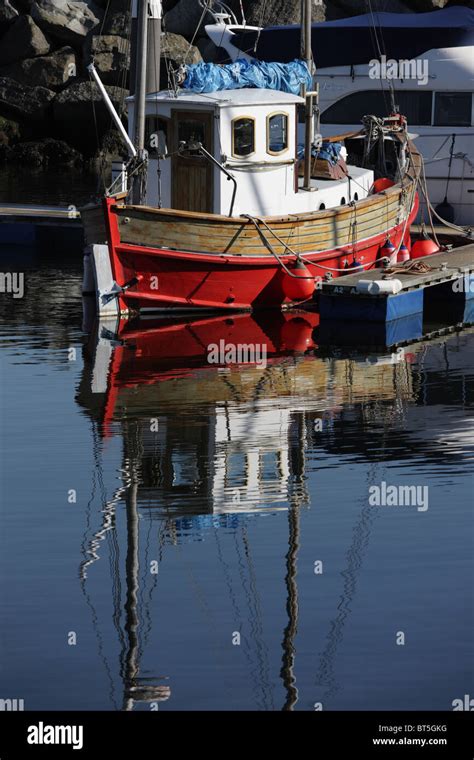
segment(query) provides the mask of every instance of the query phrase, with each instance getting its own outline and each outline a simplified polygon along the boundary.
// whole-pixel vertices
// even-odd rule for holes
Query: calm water
[[[22,300],[0,295],[2,519],[0,697],[24,698],[26,709],[148,709],[311,710],[320,702],[324,709],[449,710],[453,700],[473,693],[473,576],[474,332],[416,347],[402,357],[323,358],[290,351],[307,335],[304,321],[286,325],[278,318],[255,322],[248,316],[171,325],[132,326],[112,342],[113,331],[88,336],[82,331],[81,256],[37,257],[32,250],[3,251],[2,263],[26,271],[27,293]],[[269,366],[211,367],[206,361],[207,344],[222,337],[229,341],[268,342]],[[369,487],[381,483],[428,486],[429,508],[369,506]]]

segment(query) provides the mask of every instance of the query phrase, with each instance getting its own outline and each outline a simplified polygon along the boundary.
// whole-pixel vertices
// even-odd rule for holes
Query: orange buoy
[[[410,260],[410,252],[405,244],[402,244],[398,252],[397,257],[397,263],[403,263]]]
[[[301,260],[298,260],[292,271],[295,276],[291,276],[286,271],[283,276],[282,287],[285,296],[291,301],[301,301],[309,299],[313,295],[315,288],[315,278]]]
[[[379,258],[387,258],[390,264],[394,264],[393,256],[396,249],[394,245],[388,237],[386,241],[379,251]]]
[[[390,187],[394,186],[395,182],[391,179],[382,177],[374,181],[373,186],[373,193],[375,194],[381,192],[386,189]]]
[[[313,339],[313,333],[314,327],[308,320],[303,317],[296,317],[284,322],[281,331],[281,350],[285,351],[300,352],[304,352],[315,347]]]
[[[426,236],[419,240],[418,240],[413,244],[411,252],[411,258],[416,259],[420,258],[439,252],[439,246],[432,240]]]

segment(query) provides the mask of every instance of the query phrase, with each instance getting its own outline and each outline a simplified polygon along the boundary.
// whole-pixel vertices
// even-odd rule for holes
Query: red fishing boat
[[[321,140],[314,106],[316,95],[309,60],[285,64],[233,63],[229,70],[209,63],[189,66],[179,89],[145,94],[144,84],[128,100],[130,123],[135,126],[136,142],[127,137],[131,157],[116,177],[121,187],[112,187],[101,204],[82,211],[88,243],[108,243],[112,285],[103,298],[116,298],[121,313],[148,310],[198,309],[247,310],[288,307],[309,300],[321,279],[334,277],[355,267],[361,270],[396,261],[401,246],[410,247],[410,227],[418,211],[417,187],[421,172],[421,157],[408,136],[405,117],[395,113],[390,118],[364,117],[362,130]],[[241,87],[241,81],[260,82],[265,75],[273,88]],[[226,89],[228,77],[235,89]]]

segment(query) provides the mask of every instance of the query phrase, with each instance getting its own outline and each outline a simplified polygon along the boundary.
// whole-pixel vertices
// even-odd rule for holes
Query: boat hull
[[[296,256],[281,251],[274,256],[267,249],[263,255],[248,255],[171,249],[155,245],[124,242],[120,233],[118,214],[113,199],[105,199],[105,211],[112,270],[115,282],[121,286],[134,283],[118,297],[121,311],[151,309],[188,309],[249,310],[286,307],[307,299],[292,300],[286,293],[289,276],[282,264],[291,271],[296,264]],[[348,244],[337,246],[327,250],[303,251],[304,260],[310,276],[318,281],[330,272],[334,276],[348,271],[352,266],[362,264],[366,269],[375,266],[381,257],[380,250],[388,236],[396,246],[402,241],[409,245],[409,231],[418,209],[418,201],[416,197],[406,219],[390,227],[379,227],[377,233]]]

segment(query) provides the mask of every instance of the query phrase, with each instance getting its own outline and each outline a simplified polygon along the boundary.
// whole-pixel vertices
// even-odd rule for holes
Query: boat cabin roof
[[[196,93],[181,89],[176,94],[168,90],[147,94],[147,103],[163,103],[216,106],[220,108],[230,107],[268,105],[280,105],[303,104],[304,98],[276,90],[245,88],[232,90],[226,90],[207,93]],[[130,96],[126,101],[134,103],[134,96]]]

